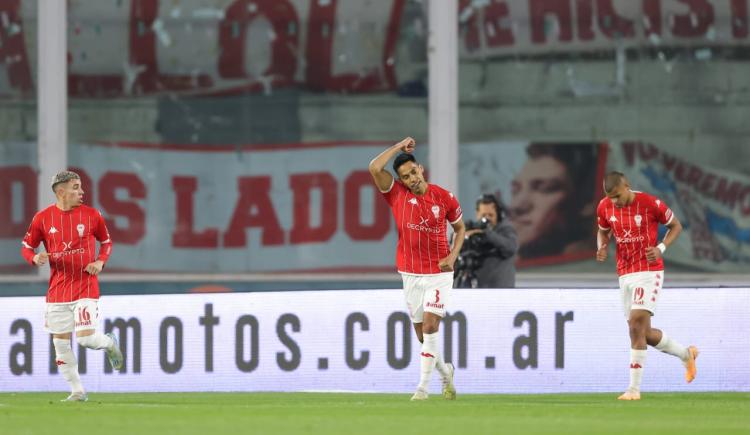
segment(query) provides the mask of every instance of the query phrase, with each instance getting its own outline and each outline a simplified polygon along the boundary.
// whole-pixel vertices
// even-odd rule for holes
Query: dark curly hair
[[[416,163],[416,159],[413,154],[405,153],[400,153],[394,160],[393,165],[393,169],[396,174],[398,174],[398,168],[404,164],[408,162],[412,162]]]

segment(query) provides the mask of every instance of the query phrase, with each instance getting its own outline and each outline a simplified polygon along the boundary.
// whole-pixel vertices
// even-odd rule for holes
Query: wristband
[[[666,249],[666,245],[663,243],[659,243],[656,247],[660,250],[662,254],[664,253]]]

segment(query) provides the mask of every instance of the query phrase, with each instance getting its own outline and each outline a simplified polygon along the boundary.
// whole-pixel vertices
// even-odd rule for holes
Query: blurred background
[[[4,295],[42,295],[48,274],[22,263],[20,241],[39,205],[54,201],[47,180],[38,181],[40,163],[71,167],[82,175],[87,202],[103,211],[116,246],[107,268],[105,294],[351,288],[399,288],[402,284],[393,264],[397,233],[387,205],[373,187],[366,164],[384,148],[408,135],[416,138],[418,157],[425,163],[443,151],[430,136],[428,37],[430,26],[427,2],[412,0],[70,0],[67,4],[67,146],[63,160],[38,153],[38,39],[46,30],[39,27],[37,0],[3,0],[0,5],[0,276]],[[617,169],[628,175],[634,188],[655,194],[671,206],[686,228],[667,256],[668,284],[740,285],[746,282],[750,255],[750,89],[748,0],[460,0],[457,15],[458,158],[455,190],[467,217],[473,219],[474,201],[483,192],[499,195],[519,236],[518,287],[616,286],[614,263],[595,263],[595,207],[601,197],[600,174]]]

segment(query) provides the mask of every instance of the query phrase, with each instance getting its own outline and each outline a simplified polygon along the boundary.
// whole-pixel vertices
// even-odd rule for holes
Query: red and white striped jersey
[[[673,214],[670,208],[659,199],[646,193],[634,191],[635,197],[632,203],[626,206],[619,208],[608,198],[601,199],[597,209],[598,228],[605,230],[611,229],[616,243],[617,274],[621,276],[627,274],[645,271],[659,271],[664,269],[663,259],[650,263],[646,260],[646,248],[658,245],[658,224],[669,224],[673,218]]]
[[[386,192],[381,192],[390,206],[395,219],[398,232],[398,241],[396,255],[396,264],[399,272],[418,275],[429,275],[443,273],[438,266],[439,261],[450,253],[450,247],[447,230],[447,222],[454,224],[461,219],[462,213],[459,203],[452,193],[434,184],[428,184],[426,191],[423,195],[415,195],[401,183],[394,180],[390,189]]]
[[[35,215],[22,243],[21,254],[32,266],[36,248],[42,242],[49,257],[51,275],[46,299],[47,303],[67,303],[87,298],[99,299],[99,287],[97,277],[86,272],[85,267],[96,260],[107,261],[112,251],[112,243],[104,219],[98,210],[85,205],[81,205],[65,212],[53,204]],[[96,256],[96,241],[100,242],[99,254]]]

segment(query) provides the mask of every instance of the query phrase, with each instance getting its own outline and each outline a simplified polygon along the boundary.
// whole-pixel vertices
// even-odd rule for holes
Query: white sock
[[[628,390],[634,392],[640,392],[640,388],[642,379],[643,371],[647,354],[646,350],[631,349],[630,354],[630,382]]]
[[[53,343],[56,354],[56,363],[61,374],[71,387],[71,391],[74,393],[83,393],[84,389],[82,385],[78,371],[78,367],[77,360],[72,351],[70,339],[62,339],[54,338]]]
[[[668,337],[663,331],[662,333],[662,338],[655,348],[663,352],[680,358],[683,362],[687,361],[689,355],[687,350],[684,346]]]
[[[441,376],[441,377],[445,378],[448,374],[448,368],[445,362],[444,362],[442,354],[440,354],[436,356],[436,363],[435,367]]]
[[[432,372],[439,357],[438,350],[438,333],[433,333],[431,334],[423,334],[424,341],[421,348],[420,381],[418,387],[419,389],[428,390],[428,388]]]
[[[109,349],[113,346],[114,342],[111,338],[101,333],[97,332],[91,335],[77,337],[77,342],[81,345],[87,348],[94,349]]]

